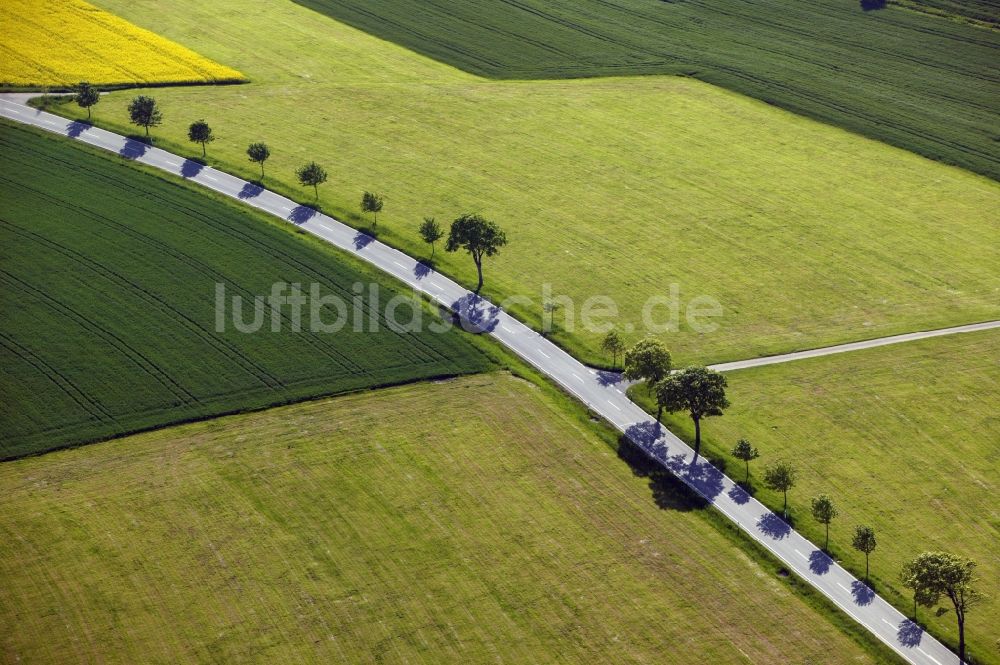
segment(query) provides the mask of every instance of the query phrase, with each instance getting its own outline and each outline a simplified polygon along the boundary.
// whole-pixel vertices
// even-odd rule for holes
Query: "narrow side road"
[[[780,560],[785,567],[808,582],[907,661],[919,665],[952,665],[959,662],[956,656],[805,539],[708,462],[695,457],[692,449],[630,401],[617,384],[617,375],[594,371],[491,303],[484,300],[412,258],[344,224],[257,185],[113,133],[32,109],[0,95],[0,116],[48,130],[115,153],[197,183],[283,219],[368,262],[459,314],[465,326],[491,335],[611,423],[654,460],[670,470]]]
[[[977,323],[933,330],[908,333],[862,341],[784,354],[718,364],[708,366],[712,369],[723,372],[781,363],[872,348],[947,335],[958,334],[1000,328],[1000,320]]]

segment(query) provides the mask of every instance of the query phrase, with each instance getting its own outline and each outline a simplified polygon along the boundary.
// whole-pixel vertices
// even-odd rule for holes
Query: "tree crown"
[[[618,333],[612,329],[607,333],[602,341],[602,350],[608,353],[620,353],[624,348],[624,342]]]
[[[790,463],[780,460],[765,468],[763,476],[764,484],[770,489],[784,492],[790,490],[794,485],[796,481],[796,472],[794,468]]]
[[[876,549],[877,543],[874,529],[866,525],[859,525],[855,529],[852,541],[852,547],[857,550],[868,555]]]
[[[378,194],[366,191],[364,191],[361,203],[361,211],[369,213],[376,213],[382,210],[383,206],[383,197]]]
[[[723,415],[723,410],[730,404],[725,395],[727,380],[722,374],[704,367],[688,367],[682,371],[662,379],[655,387],[658,405],[670,412],[688,411],[692,418]]]
[[[320,166],[314,162],[302,166],[295,172],[300,183],[304,186],[314,186],[326,182],[327,178],[327,172]]]
[[[100,98],[99,93],[93,86],[87,82],[80,82],[77,87],[75,96],[75,100],[78,105],[83,108],[87,108],[97,104]]]
[[[155,100],[150,96],[140,95],[132,99],[128,106],[128,111],[131,123],[139,126],[150,127],[155,126],[160,124],[162,120],[162,114],[158,108]]]
[[[189,128],[188,135],[190,141],[204,144],[215,140],[211,127],[203,120],[199,120],[192,123]]]
[[[745,438],[741,438],[737,442],[732,451],[733,457],[742,461],[751,461],[759,457],[759,451]]]
[[[923,553],[905,564],[901,577],[903,584],[914,591],[917,602],[926,606],[931,606],[937,603],[942,595],[948,596],[960,609],[964,609],[979,601],[982,596],[972,585],[975,581],[975,562],[964,557],[946,552],[937,551]]]
[[[494,256],[507,242],[506,235],[495,222],[488,220],[477,214],[466,214],[453,221],[450,230],[445,250],[451,252],[464,249],[474,256],[477,262],[484,256]]]
[[[265,143],[259,142],[255,142],[248,145],[247,153],[249,160],[256,163],[261,163],[265,161],[269,158],[270,154],[269,148]]]
[[[811,502],[811,508],[814,519],[820,523],[829,524],[839,513],[832,500],[827,495],[823,494],[813,498]]]
[[[425,217],[419,229],[419,233],[424,241],[431,244],[439,240],[443,237],[443,232],[438,224],[433,217]]]
[[[652,338],[644,338],[625,351],[623,362],[623,377],[628,380],[644,380],[651,384],[655,384],[670,372],[671,366],[671,355],[661,342]]]

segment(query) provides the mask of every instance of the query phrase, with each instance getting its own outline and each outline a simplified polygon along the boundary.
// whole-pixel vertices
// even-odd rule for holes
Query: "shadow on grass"
[[[698,494],[661,465],[652,460],[627,437],[623,436],[619,438],[617,454],[630,468],[637,477],[647,478],[654,502],[659,508],[685,512],[705,509],[710,505],[708,501]]]

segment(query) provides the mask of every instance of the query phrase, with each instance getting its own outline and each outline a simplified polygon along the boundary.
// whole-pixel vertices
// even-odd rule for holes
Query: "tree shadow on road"
[[[305,205],[298,205],[288,215],[287,219],[294,224],[300,225],[306,222],[318,213],[316,209]]]
[[[93,127],[90,123],[80,120],[75,120],[68,125],[66,131],[66,135],[71,138],[77,138],[85,131]]]
[[[417,262],[413,272],[417,280],[422,279],[432,272],[432,268],[428,265],[422,262]]]
[[[241,190],[237,195],[239,199],[244,200],[256,197],[260,195],[264,191],[263,187],[257,184],[249,182],[246,182]]]
[[[598,384],[604,387],[616,385],[622,382],[622,373],[617,371],[599,370],[596,373]]]
[[[743,505],[749,502],[752,496],[743,487],[734,484],[727,493],[730,499],[739,505]]]
[[[851,585],[851,592],[855,602],[857,605],[864,606],[868,605],[873,601],[875,594],[871,587],[859,580],[854,580]]]
[[[924,631],[920,625],[911,619],[904,619],[898,627],[897,638],[902,645],[908,647],[917,647],[921,642]]]
[[[203,163],[190,159],[184,161],[181,167],[181,176],[185,178],[191,178],[197,175],[205,168]]]
[[[120,149],[118,154],[122,157],[127,159],[134,160],[143,156],[151,147],[145,142],[129,138],[126,141],[124,146]]]
[[[675,473],[680,476],[691,486],[710,501],[722,493],[724,486],[723,480],[724,476],[714,465],[703,459],[696,458],[684,467],[679,467],[675,464],[667,464]]]
[[[788,536],[791,531],[791,526],[779,516],[769,511],[758,520],[757,525],[758,529],[764,534],[776,540],[780,540]]]
[[[376,240],[375,236],[358,231],[353,240],[354,246],[356,250],[361,250]]]
[[[457,317],[460,325],[467,332],[475,333],[492,332],[499,324],[499,318],[500,308],[474,293],[469,293],[453,303],[450,307]]]
[[[626,429],[625,435],[638,446],[652,454],[658,440],[663,433],[663,426],[658,422],[651,420],[631,425]]]
[[[827,573],[831,567],[833,562],[832,558],[822,551],[817,549],[811,552],[809,558],[809,567],[811,572],[818,575],[823,575]]]

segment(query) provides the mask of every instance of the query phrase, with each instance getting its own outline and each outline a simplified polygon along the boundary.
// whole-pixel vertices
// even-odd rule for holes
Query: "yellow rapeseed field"
[[[245,79],[238,71],[209,60],[188,49],[80,0],[3,0],[0,4],[0,86],[68,86],[84,80],[99,85],[232,82]]]

